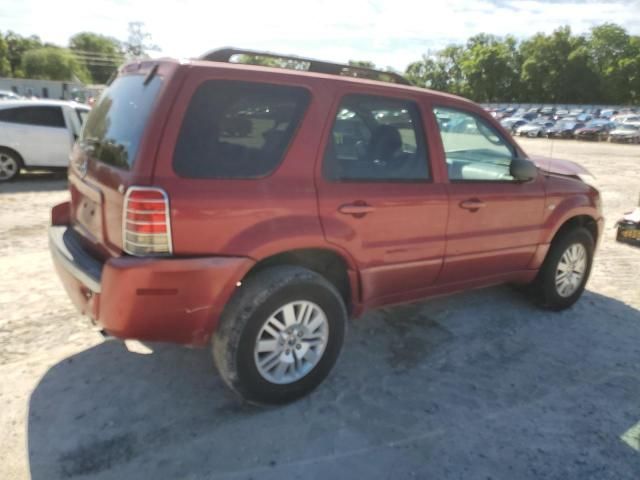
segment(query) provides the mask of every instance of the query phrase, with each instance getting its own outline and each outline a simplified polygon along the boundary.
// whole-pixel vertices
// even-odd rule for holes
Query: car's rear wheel
[[[19,174],[22,165],[22,161],[16,153],[10,150],[2,148],[0,151],[0,182],[6,182],[15,179]]]
[[[560,234],[553,242],[541,269],[533,284],[533,290],[539,305],[554,310],[560,310],[570,307],[579,299],[583,292],[591,270],[595,245],[594,239],[589,231],[581,226]]]
[[[242,283],[234,297],[225,309],[213,339],[213,354],[216,365],[225,383],[245,400],[255,403],[270,404],[286,403],[304,396],[320,384],[329,373],[335,363],[342,346],[346,324],[347,314],[343,299],[337,289],[321,275],[303,268],[291,266],[267,268],[251,276]]]

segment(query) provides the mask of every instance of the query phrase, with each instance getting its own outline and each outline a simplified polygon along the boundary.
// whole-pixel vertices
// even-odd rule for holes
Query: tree
[[[464,50],[463,46],[455,45],[450,45],[442,50],[431,56],[423,56],[422,60],[413,63],[408,66],[405,73],[409,81],[418,86],[424,87],[456,94],[463,94],[466,88],[465,80],[460,65],[461,58]]]
[[[601,81],[604,99],[609,102],[616,103],[623,103],[633,98],[637,89],[634,85],[634,80],[637,76],[636,70],[639,60],[640,53],[632,37],[621,27],[611,23],[608,23],[592,28],[589,39],[588,52],[594,63]]]
[[[81,32],[70,38],[69,47],[79,60],[85,64],[91,76],[92,82],[102,84],[106,82],[117,68],[124,60],[124,54],[120,42],[113,38],[89,32]]]
[[[523,59],[521,79],[525,90],[525,100],[540,102],[565,103],[594,102],[602,99],[598,77],[587,48],[587,42],[584,36],[572,36],[569,26],[556,29],[551,35],[537,34],[533,38],[522,43],[520,50]]]
[[[281,58],[276,55],[272,57],[258,54],[257,55],[247,54],[239,54],[236,58],[232,58],[233,63],[256,65],[277,68],[283,68],[303,71],[308,70],[309,62],[304,60]]]
[[[22,69],[22,57],[27,51],[43,47],[40,38],[34,35],[27,37],[23,37],[9,30],[5,36],[5,41],[7,45],[7,58],[10,65],[11,75],[18,78],[24,76]]]
[[[460,66],[461,72],[466,81],[466,88],[473,99],[477,101],[492,102],[504,99],[512,99],[516,97],[519,91],[520,61],[515,38],[508,36],[503,40],[493,35],[479,34],[468,40],[466,48],[460,57]]]
[[[149,58],[148,51],[158,51],[159,47],[151,42],[151,35],[144,31],[144,22],[130,22],[128,28],[129,32],[128,41],[124,42],[125,52],[129,58]]]
[[[89,82],[90,76],[85,65],[78,61],[71,51],[67,49],[50,47],[27,51],[23,56],[22,61],[22,69],[26,77],[33,78],[64,81],[79,80],[83,82]]]
[[[4,38],[0,32],[0,76],[7,76],[11,75],[11,66],[9,61],[8,52],[9,54],[8,46]]]
[[[374,63],[370,61],[354,60],[348,60],[348,65],[356,67],[375,69],[376,67]]]

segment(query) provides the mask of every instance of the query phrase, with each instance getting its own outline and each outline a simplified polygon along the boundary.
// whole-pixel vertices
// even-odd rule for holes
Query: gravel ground
[[[104,341],[73,310],[53,272],[45,243],[50,206],[68,197],[61,176],[34,175],[0,189],[0,479],[52,480],[67,478],[124,479],[289,478],[640,479],[640,249],[616,243],[614,221],[637,203],[640,192],[640,147],[633,146],[526,139],[520,141],[529,153],[568,158],[584,165],[595,174],[601,187],[607,224],[587,293],[575,307],[560,314],[538,310],[508,287],[485,289],[417,304],[374,311],[351,324],[345,348],[334,373],[313,395],[287,407],[262,409],[240,405],[213,372],[209,352],[168,345],[149,345],[153,353],[116,341]]]

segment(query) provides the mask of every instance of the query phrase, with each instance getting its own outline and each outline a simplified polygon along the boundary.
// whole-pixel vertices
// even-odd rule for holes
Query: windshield
[[[155,99],[162,83],[161,77],[157,76],[152,77],[145,85],[145,75],[128,75],[119,77],[106,89],[87,117],[80,142],[83,147],[91,150],[91,155],[100,161],[119,168],[130,169],[135,159],[142,134]]]

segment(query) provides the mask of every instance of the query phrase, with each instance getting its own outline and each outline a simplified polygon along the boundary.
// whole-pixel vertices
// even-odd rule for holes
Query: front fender
[[[547,211],[551,212],[544,222],[542,243],[550,243],[563,225],[572,218],[580,216],[587,216],[593,219],[598,225],[598,238],[601,233],[602,216],[598,207],[589,195],[586,194],[582,195],[574,195],[562,199],[557,203],[553,200],[547,201]]]

